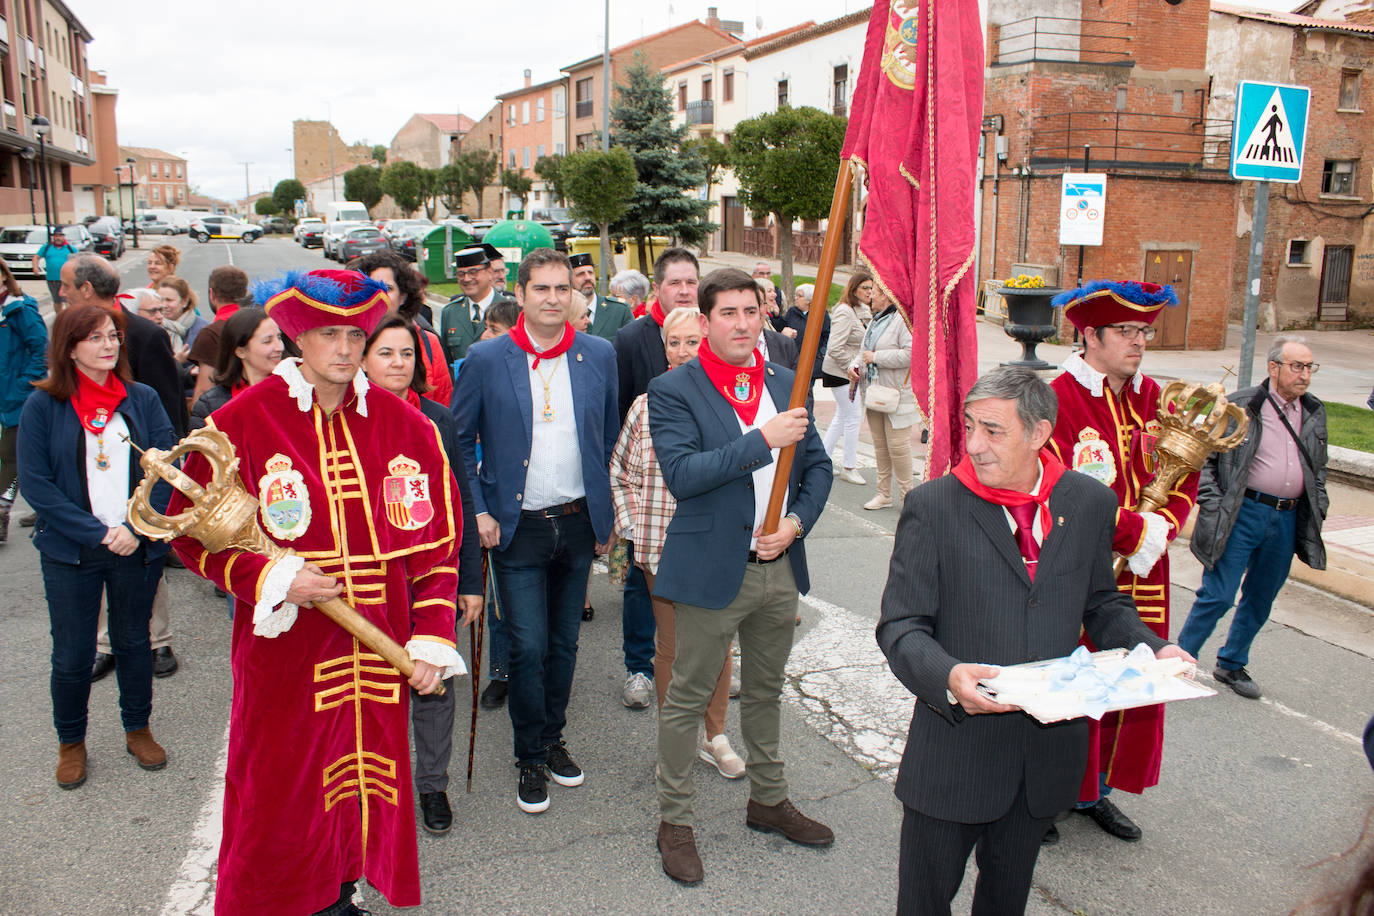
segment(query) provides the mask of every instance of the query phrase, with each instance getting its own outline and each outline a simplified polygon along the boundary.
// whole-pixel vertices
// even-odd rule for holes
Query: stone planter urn
[[[1036,347],[1039,343],[1056,334],[1058,330],[1053,320],[1055,312],[1050,300],[1064,290],[1057,288],[1021,288],[1003,287],[998,290],[1007,306],[1004,333],[1021,343],[1023,352],[1020,358],[1002,364],[1041,370],[1053,369],[1053,365],[1037,356]]]

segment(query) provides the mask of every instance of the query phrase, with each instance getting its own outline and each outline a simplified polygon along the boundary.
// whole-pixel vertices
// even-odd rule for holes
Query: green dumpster
[[[537,248],[555,248],[553,237],[547,228],[536,222],[527,220],[506,220],[497,223],[487,230],[482,240],[483,244],[489,244],[501,252],[505,261],[509,286],[513,288],[520,261],[530,252]]]
[[[474,244],[470,235],[459,227],[448,224],[441,224],[425,235],[418,256],[418,266],[423,275],[432,282],[452,282],[455,278],[453,263],[456,253]]]

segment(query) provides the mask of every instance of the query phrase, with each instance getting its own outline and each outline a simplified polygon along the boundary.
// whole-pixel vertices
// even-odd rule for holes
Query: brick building
[[[373,148],[365,143],[346,144],[329,121],[295,120],[293,124],[293,139],[294,177],[307,185],[316,179],[329,176],[332,168],[336,171],[373,162]],[[331,163],[331,144],[334,149]]]
[[[494,153],[499,165],[502,155],[502,123],[505,108],[499,100],[466,134],[462,142],[462,150],[482,150]],[[465,194],[463,212],[475,217],[496,217],[500,215],[504,190],[499,184],[499,168],[492,182],[485,188],[479,201],[472,193]]]
[[[532,72],[527,69],[524,73],[524,84],[521,88],[500,94],[496,97],[503,110],[501,124],[502,168],[518,172],[534,181],[526,211],[531,207],[551,206],[556,203],[547,184],[535,174],[533,167],[541,157],[563,155],[567,149],[568,127],[568,77],[561,77],[536,84],[532,84]],[[505,209],[521,209],[512,201],[507,201]]]
[[[43,218],[43,185],[47,185],[54,222],[70,222],[75,214],[72,168],[93,164],[91,99],[88,83],[87,46],[93,37],[62,0],[29,0],[23,3],[0,4],[0,85],[4,89],[0,117],[0,221],[26,224]],[[41,152],[32,120],[42,115],[50,125]],[[47,181],[39,170],[46,159]]]
[[[430,169],[437,169],[451,162],[456,139],[459,143],[475,123],[470,117],[457,113],[413,114],[394,136],[388,149],[387,162],[406,160]]]
[[[186,206],[189,193],[187,165],[185,158],[154,148],[120,146],[119,151],[120,164],[126,163],[131,157],[134,161],[135,191],[138,208],[178,208]],[[123,179],[128,184],[129,175],[125,164]]]
[[[706,21],[695,20],[652,34],[610,50],[610,70],[612,93],[615,85],[624,82],[623,70],[632,63],[637,53],[642,53],[650,67],[655,69],[727,46],[740,44],[740,37],[725,30],[722,22],[716,15],[716,7],[710,7]],[[568,121],[567,148],[571,150],[596,145],[602,125],[603,77],[603,56],[599,54],[562,68],[569,88],[571,109]]]
[[[1208,68],[1216,80],[1210,113],[1229,118],[1234,110],[1236,81],[1250,79],[1311,87],[1311,93],[1302,178],[1298,184],[1271,184],[1260,285],[1260,326],[1267,330],[1300,327],[1341,328],[1374,322],[1374,225],[1370,225],[1372,164],[1365,151],[1374,130],[1374,23],[1367,9],[1362,22],[1325,20],[1306,15],[1259,11],[1213,3],[1211,8]],[[1239,317],[1243,311],[1256,183],[1242,182],[1234,242],[1235,274],[1230,288],[1232,317]]]
[[[72,169],[74,216],[78,220],[90,215],[118,214],[129,210],[131,198],[127,187],[121,187],[115,167],[123,162],[117,140],[118,135],[116,113],[118,90],[108,85],[105,73],[91,70],[89,77],[92,122],[90,135],[94,162],[90,165],[76,165]]]
[[[1078,279],[1079,247],[1058,244],[1059,208],[1062,174],[1086,170],[1108,174],[1102,245],[1082,248],[1083,278],[1141,279],[1174,284],[1181,305],[1165,312],[1154,347],[1212,349],[1223,346],[1234,273],[1237,186],[1227,175],[1231,122],[1207,117],[1212,84],[1207,71],[1208,5],[1138,0],[990,0],[988,14],[983,165],[979,185],[979,282],[1027,271],[1043,273],[1049,282],[1068,287]]]

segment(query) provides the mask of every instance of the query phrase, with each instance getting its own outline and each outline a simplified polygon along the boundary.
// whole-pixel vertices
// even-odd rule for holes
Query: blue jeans
[[[514,754],[519,763],[545,764],[548,746],[561,740],[576,662],[583,601],[596,541],[586,510],[552,519],[523,516],[507,548],[490,553],[510,644],[508,705],[514,737]]]
[[[509,666],[509,638],[496,584],[496,573],[494,561],[488,566],[487,609],[488,656],[486,664],[488,677],[491,681],[507,681]]]
[[[1251,643],[1269,616],[1273,601],[1288,576],[1295,550],[1297,510],[1281,511],[1247,498],[1242,503],[1224,551],[1212,569],[1205,571],[1194,604],[1178,637],[1178,645],[1196,657],[1220,619],[1231,607],[1239,587],[1242,594],[1224,645],[1217,653],[1218,666],[1232,671],[1248,664]]]
[[[52,645],[50,686],[55,727],[60,743],[82,742],[86,737],[92,665],[95,657],[97,620],[102,592],[106,595],[110,642],[114,657],[122,723],[126,733],[148,726],[152,703],[153,662],[149,634],[152,604],[162,573],[165,556],[149,561],[144,546],[128,557],[117,556],[104,547],[82,549],[78,564],[63,563],[42,554],[41,567],[49,610]]]
[[[643,674],[652,679],[655,631],[655,619],[653,614],[652,599],[642,570],[634,564],[634,548],[631,542],[627,559],[629,568],[623,592],[622,613],[623,653],[627,672]]]

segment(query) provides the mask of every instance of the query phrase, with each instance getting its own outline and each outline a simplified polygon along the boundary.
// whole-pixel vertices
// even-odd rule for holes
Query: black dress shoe
[[[590,606],[585,606],[582,612],[582,621],[590,621],[594,619],[595,612],[594,608]]]
[[[97,652],[95,658],[91,674],[91,681],[94,682],[100,680],[114,670],[115,666],[115,661],[112,654]]]
[[[1120,839],[1130,842],[1141,840],[1142,832],[1139,827],[1107,798],[1103,797],[1090,808],[1075,808],[1076,813],[1088,816],[1104,831]]]
[[[505,703],[508,692],[508,683],[503,680],[492,680],[481,694],[480,699],[480,706],[485,709],[497,709]]]
[[[153,674],[155,678],[164,678],[170,676],[178,670],[179,664],[170,646],[165,646],[153,650],[154,664]]]
[[[422,821],[424,829],[431,834],[441,835],[450,831],[452,824],[452,815],[448,799],[445,792],[420,793],[420,803],[422,814]]]
[[[1060,834],[1056,825],[1052,823],[1043,836],[1041,846],[1050,846],[1057,845],[1060,841]]]

